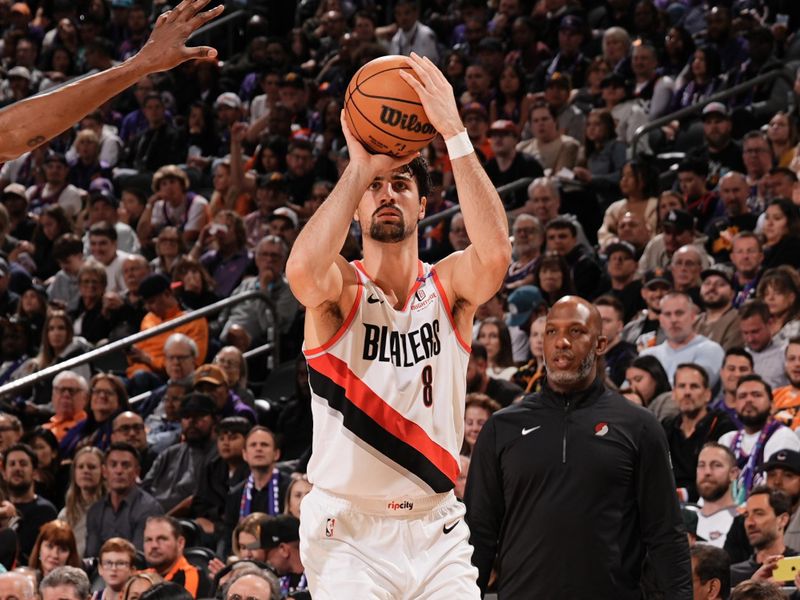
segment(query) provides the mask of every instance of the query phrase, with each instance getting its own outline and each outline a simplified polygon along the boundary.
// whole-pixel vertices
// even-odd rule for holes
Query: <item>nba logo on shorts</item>
[[[334,531],[335,522],[335,518],[328,518],[326,522],[325,533],[325,537],[329,538],[333,537]]]

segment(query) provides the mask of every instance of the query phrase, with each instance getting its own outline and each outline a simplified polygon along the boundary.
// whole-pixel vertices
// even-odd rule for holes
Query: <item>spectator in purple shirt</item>
[[[233,392],[225,374],[221,367],[215,364],[204,364],[197,368],[194,374],[194,391],[211,397],[217,406],[219,419],[231,416],[240,416],[246,418],[253,424],[257,423],[256,413],[251,407],[244,403],[238,395]]]
[[[211,223],[204,227],[197,242],[189,254],[194,258],[198,258],[206,269],[210,273],[216,284],[214,292],[220,297],[228,297],[239,284],[252,265],[252,256],[247,247],[247,238],[243,220],[236,212],[225,210],[219,212]],[[212,242],[216,241],[216,249],[208,249]]]

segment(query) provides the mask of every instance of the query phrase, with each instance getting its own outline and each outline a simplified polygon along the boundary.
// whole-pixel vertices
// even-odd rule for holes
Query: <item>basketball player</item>
[[[173,9],[164,13],[158,19],[149,39],[135,56],[116,66],[45,93],[17,102],[0,111],[0,130],[3,134],[0,146],[0,162],[11,160],[25,152],[34,149],[73,125],[84,116],[150,73],[168,70],[190,59],[216,58],[216,49],[204,46],[188,47],[184,43],[194,31],[224,11],[223,4],[206,12],[199,12],[210,0],[184,0]]]
[[[418,94],[430,122],[447,141],[465,223],[472,245],[432,266],[419,262],[417,250],[417,222],[424,217],[429,184],[424,161],[416,156],[403,159],[369,154],[342,122],[351,161],[333,191],[298,236],[287,264],[287,275],[296,297],[307,307],[304,351],[308,360],[314,425],[313,452],[307,471],[314,488],[302,503],[301,556],[314,600],[337,598],[479,598],[463,508],[452,492],[459,470],[458,454],[462,442],[466,371],[474,310],[498,290],[510,261],[507,220],[499,196],[474,154],[459,116],[451,86],[431,61],[413,54],[407,61],[421,80],[400,72]],[[347,263],[339,254],[354,214],[362,229],[364,260]]]

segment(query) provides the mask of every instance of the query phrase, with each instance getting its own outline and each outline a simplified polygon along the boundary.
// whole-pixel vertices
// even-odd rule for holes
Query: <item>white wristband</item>
[[[467,133],[465,130],[450,138],[445,140],[446,147],[447,147],[449,158],[453,160],[463,157],[475,151]]]

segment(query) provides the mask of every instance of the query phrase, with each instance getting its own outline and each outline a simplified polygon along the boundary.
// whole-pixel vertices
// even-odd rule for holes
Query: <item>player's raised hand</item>
[[[188,60],[195,59],[214,58],[218,55],[215,49],[207,46],[187,47],[186,42],[190,35],[203,25],[222,13],[224,9],[223,4],[207,11],[201,12],[210,0],[182,0],[175,8],[160,15],[149,38],[140,51],[132,60],[141,62],[148,72],[166,71]]]
[[[400,69],[399,74],[415,91],[418,95],[428,118],[433,126],[447,140],[465,129],[459,114],[452,87],[438,67],[426,57],[421,57],[412,51],[408,61],[419,79]]]
[[[341,125],[346,141],[351,165],[355,168],[368,172],[372,175],[379,173],[396,169],[410,162],[420,154],[416,152],[400,158],[396,158],[386,154],[373,154],[367,151],[364,146],[349,129],[344,116],[344,110],[340,115]]]

